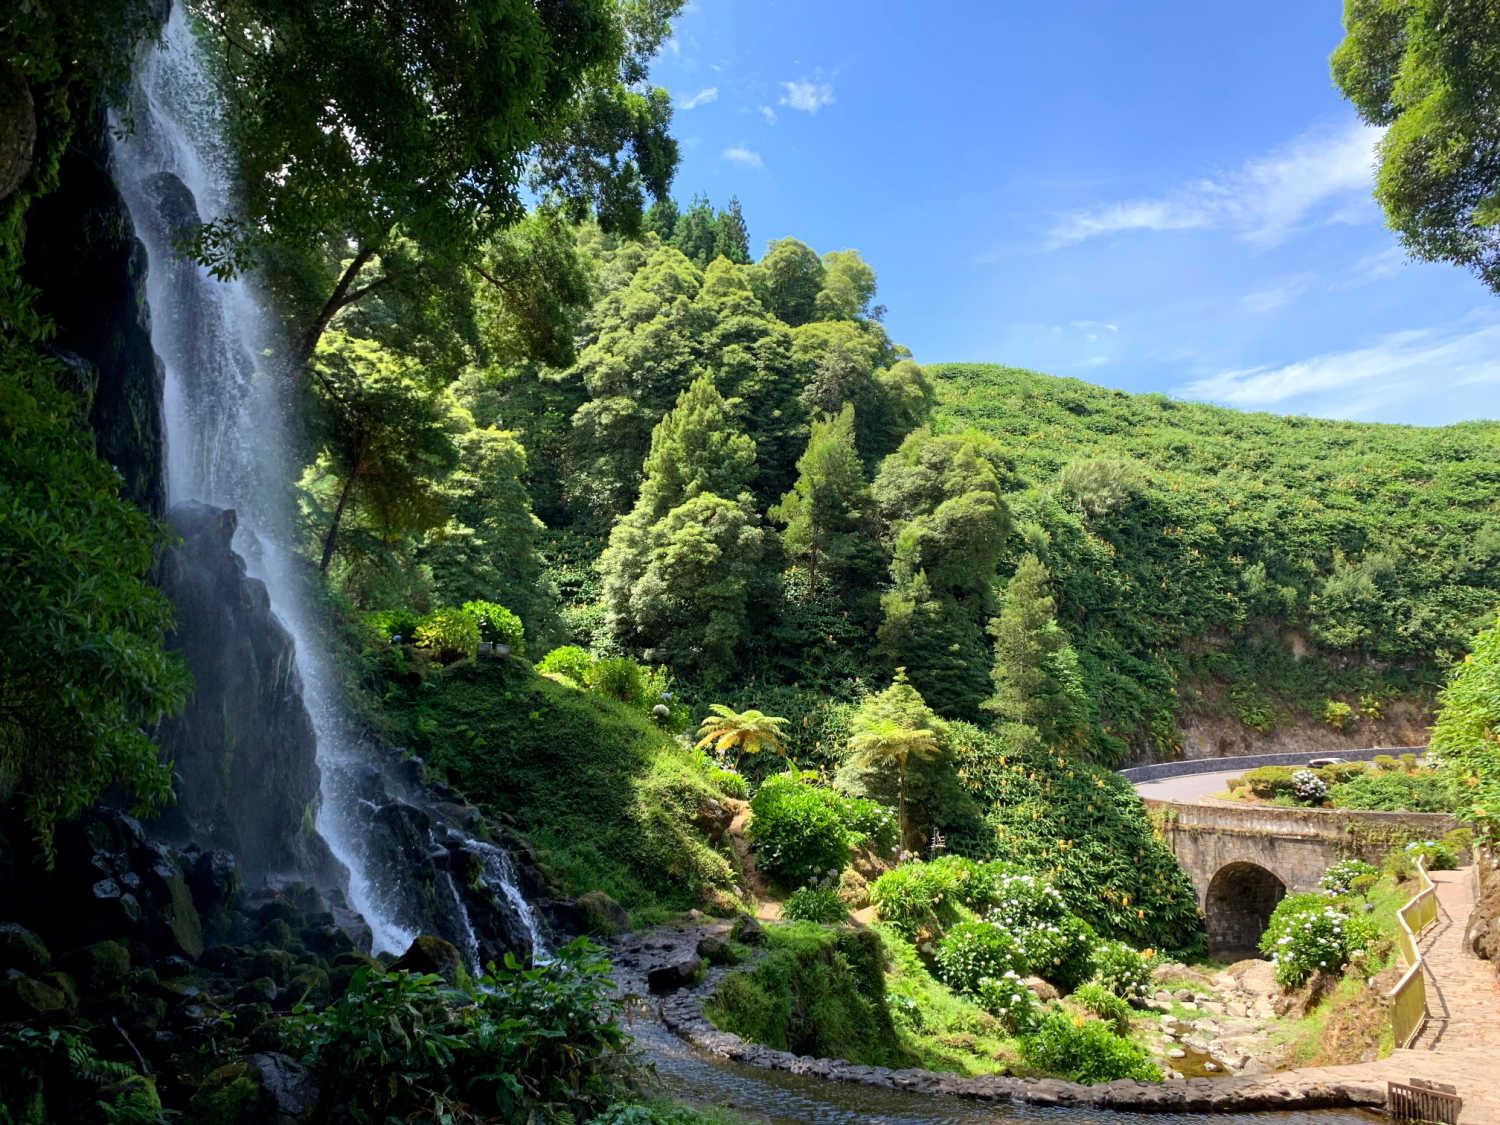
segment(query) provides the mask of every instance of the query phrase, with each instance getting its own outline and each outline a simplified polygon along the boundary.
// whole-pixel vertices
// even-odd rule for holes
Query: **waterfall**
[[[444,926],[411,902],[410,881],[372,841],[371,774],[377,772],[339,714],[330,659],[321,645],[307,593],[307,566],[295,554],[296,505],[289,484],[298,468],[288,436],[286,377],[263,357],[286,354],[252,276],[221,282],[174,250],[173,235],[199,221],[230,215],[234,162],[225,138],[220,104],[189,18],[175,3],[158,43],[148,49],[137,68],[129,101],[113,115],[115,178],[150,260],[147,289],[153,347],[164,363],[168,504],[195,501],[235,510],[239,518],[233,546],[246,561],[248,574],[265,582],[273,612],[293,638],[303,698],[315,735],[320,794],[314,827],[349,873],[348,898],[372,929],[374,951],[402,952],[420,928],[449,935],[473,954],[476,944],[471,920],[456,891]],[[510,867],[486,856],[484,882],[520,916],[536,950],[545,949],[533,913],[516,888]]]

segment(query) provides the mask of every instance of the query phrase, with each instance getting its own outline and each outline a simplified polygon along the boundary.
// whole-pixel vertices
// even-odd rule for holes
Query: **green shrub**
[[[836,888],[820,885],[808,885],[797,889],[790,894],[783,905],[783,916],[789,920],[828,924],[845,923],[848,919],[848,909],[840,897]]]
[[[975,994],[983,978],[1002,978],[1007,971],[1026,976],[1031,971],[1017,936],[996,924],[985,921],[967,921],[953,926],[937,946],[934,956],[937,975],[954,990]]]
[[[1008,970],[999,977],[984,977],[979,980],[976,999],[978,1004],[999,1022],[1007,1033],[1014,1034],[1027,1031],[1034,1027],[1041,1014],[1041,1006],[1037,998],[1014,970]]]
[[[587,650],[575,645],[556,647],[549,652],[535,666],[538,673],[563,675],[580,685],[586,685],[588,674],[594,663],[594,658]]]
[[[1372,761],[1379,770],[1392,771],[1400,769],[1400,762],[1394,757],[1387,754],[1375,755]]]
[[[480,640],[509,646],[517,654],[523,653],[524,627],[520,618],[505,606],[490,602],[476,600],[463,603],[462,610],[473,616],[478,627]]]
[[[878,916],[909,938],[921,930],[937,926],[936,909],[943,900],[947,889],[941,870],[933,871],[926,863],[908,862],[882,874],[871,887],[871,900]]]
[[[1077,1082],[1091,1084],[1126,1078],[1149,1081],[1161,1081],[1162,1074],[1141,1047],[1112,1033],[1101,1023],[1089,1021],[1076,1024],[1066,1013],[1058,1012],[1043,1016],[1035,1031],[1021,1039],[1022,1057],[1028,1065],[1038,1070]]]
[[[1331,901],[1320,895],[1298,894],[1287,896],[1277,905],[1260,940],[1260,949],[1274,963],[1277,982],[1287,988],[1298,987],[1317,972],[1339,973],[1356,952],[1361,953],[1378,934],[1378,924],[1362,915],[1355,915],[1339,901]]]
[[[1096,982],[1087,982],[1077,988],[1070,997],[1073,1001],[1105,1021],[1117,1035],[1128,1036],[1131,1025],[1131,1008],[1129,1003],[1116,993]]]
[[[460,608],[444,607],[434,610],[420,619],[415,633],[418,644],[433,651],[440,661],[446,663],[474,655],[480,639],[477,618]]]
[[[842,798],[830,790],[807,782],[799,773],[789,772],[768,777],[752,799],[748,834],[755,845],[758,865],[783,886],[798,886],[831,873],[836,877],[849,860],[850,834],[843,818]]]
[[[606,657],[595,662],[585,674],[584,683],[590,691],[612,698],[624,703],[639,706],[645,699],[645,685],[641,666],[627,657]]]
[[[1350,893],[1356,881],[1376,876],[1380,873],[1373,865],[1357,859],[1351,859],[1338,862],[1329,867],[1320,878],[1320,887],[1334,895],[1344,895]]]
[[[1244,775],[1244,780],[1254,796],[1264,799],[1292,795],[1294,768],[1287,766],[1265,766],[1251,770]]]
[[[1322,767],[1316,771],[1330,786],[1344,783],[1356,778],[1370,775],[1374,772],[1368,763],[1362,762],[1349,762],[1347,763],[1337,763]]]
[[[1098,943],[1093,952],[1094,981],[1113,994],[1131,1003],[1140,1003],[1150,994],[1152,958],[1122,942],[1105,940]]]
[[[504,1120],[593,1116],[620,1095],[627,1064],[608,967],[597,948],[580,939],[558,951],[553,963],[525,970],[511,962],[484,975],[474,997],[445,986],[439,976],[362,971],[356,973],[342,999],[320,1010],[299,1004],[282,1027],[283,1044],[319,1077],[326,1104],[339,1106],[353,1121],[373,1124],[424,1116],[460,1118],[475,1104]]]
[[[1343,732],[1352,729],[1357,720],[1353,710],[1349,704],[1334,700],[1329,700],[1324,703],[1323,714],[1323,721],[1337,730]]]
[[[851,844],[856,847],[868,844],[881,856],[889,857],[895,853],[897,845],[897,818],[892,810],[876,801],[857,797],[842,797],[841,816],[851,835]]]
[[[365,625],[383,641],[391,641],[399,637],[404,642],[414,643],[421,618],[414,612],[404,609],[388,609],[365,614],[362,619]]]
[[[1407,771],[1418,769],[1418,760],[1415,754],[1410,752],[1399,754],[1398,760]]]
[[[1414,862],[1420,857],[1424,862],[1425,868],[1429,871],[1455,870],[1458,866],[1458,857],[1455,851],[1442,842],[1429,840],[1409,843],[1402,850]]]

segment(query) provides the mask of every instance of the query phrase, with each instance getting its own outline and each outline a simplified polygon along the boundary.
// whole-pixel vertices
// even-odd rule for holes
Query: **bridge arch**
[[[1278,875],[1257,863],[1245,861],[1227,863],[1214,874],[1205,893],[1203,905],[1208,944],[1211,951],[1254,951],[1276,906],[1287,892],[1286,884]]]

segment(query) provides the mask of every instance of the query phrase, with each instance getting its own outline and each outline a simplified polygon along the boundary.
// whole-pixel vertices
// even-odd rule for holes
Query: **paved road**
[[[1228,778],[1243,776],[1246,771],[1242,769],[1220,772],[1185,775],[1137,783],[1136,787],[1140,796],[1147,798],[1181,801],[1188,801],[1220,792],[1226,789]]]

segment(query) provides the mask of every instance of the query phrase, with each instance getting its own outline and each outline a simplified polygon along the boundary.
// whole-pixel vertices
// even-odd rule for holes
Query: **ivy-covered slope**
[[[1088,691],[1107,736],[1170,750],[1184,708],[1217,706],[1260,730],[1307,714],[1345,725],[1376,717],[1398,694],[1425,697],[1500,599],[1500,423],[1474,422],[1433,429],[1244,413],[1152,395],[1135,395],[1014,368],[951,363],[927,368],[940,399],[936,414],[940,429],[977,428],[999,439],[1014,460],[1021,490],[1009,496],[1024,549],[1037,552],[1051,572],[1059,620],[1076,646]]]

